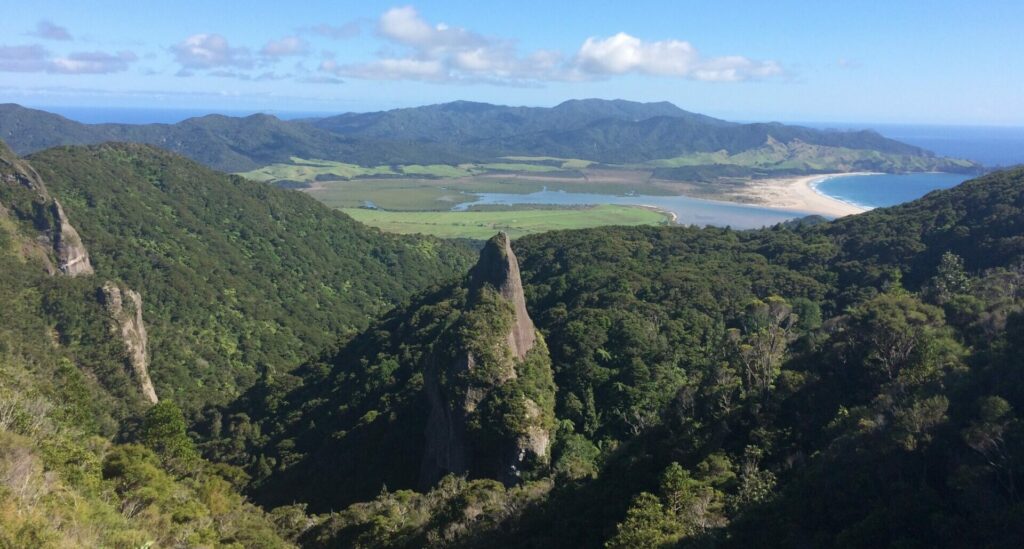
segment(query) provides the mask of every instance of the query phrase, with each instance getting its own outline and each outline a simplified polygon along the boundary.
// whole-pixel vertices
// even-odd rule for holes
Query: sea
[[[812,187],[821,194],[867,209],[890,206],[917,199],[932,191],[953,187],[975,176],[963,174],[939,173],[908,173],[906,174],[883,174],[857,175],[826,177],[811,183]]]

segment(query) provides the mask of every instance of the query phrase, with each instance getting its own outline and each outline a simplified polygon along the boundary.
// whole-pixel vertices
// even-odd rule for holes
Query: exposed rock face
[[[148,350],[148,339],[142,315],[142,300],[139,293],[127,288],[123,289],[109,280],[102,287],[104,305],[114,321],[112,329],[120,335],[128,351],[128,359],[141,393],[153,405],[159,401],[148,372],[149,359]]]
[[[59,202],[54,198],[52,208],[56,224],[52,237],[53,247],[58,259],[58,267],[61,272],[69,276],[89,275],[94,273],[88,253],[77,231],[70,223]]]
[[[39,242],[32,246],[46,248],[46,254],[55,259],[55,270],[49,258],[45,261],[47,270],[51,274],[59,272],[69,276],[88,275],[94,273],[87,251],[77,230],[73,227],[59,202],[50,195],[42,179],[32,166],[15,155],[0,141],[0,194],[1,202],[7,202],[5,209],[10,211],[23,220],[31,220],[40,233]],[[0,215],[11,215],[1,211]]]
[[[506,330],[497,334],[462,334],[474,342],[463,341],[454,362],[429,364],[423,378],[429,404],[425,450],[421,467],[420,484],[425,490],[449,473],[498,479],[508,485],[520,482],[523,470],[548,461],[554,391],[549,356],[527,312],[518,263],[507,236],[502,233],[489,240],[469,276],[470,314],[480,305],[477,301],[496,295],[499,302],[495,312],[486,308],[487,313],[501,318],[484,318],[483,324],[497,326]],[[494,417],[496,409],[505,410],[506,417]],[[528,380],[519,378],[527,368],[531,368]],[[494,406],[494,401],[503,402],[504,406]]]
[[[508,342],[514,356],[520,360],[524,359],[527,352],[533,348],[536,342],[536,329],[527,311],[518,262],[506,233],[502,232],[488,241],[481,253],[480,259],[470,274],[471,289],[476,290],[488,283],[497,290],[503,298],[514,306],[515,320],[508,336]]]

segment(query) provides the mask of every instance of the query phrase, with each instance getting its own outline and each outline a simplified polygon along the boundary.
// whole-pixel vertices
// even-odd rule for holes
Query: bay
[[[905,174],[880,174],[827,177],[811,185],[820,193],[865,208],[872,208],[890,206],[917,199],[934,190],[948,189],[976,176],[963,174],[939,173],[909,173]]]

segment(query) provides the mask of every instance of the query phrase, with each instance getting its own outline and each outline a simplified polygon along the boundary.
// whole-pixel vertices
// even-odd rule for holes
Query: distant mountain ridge
[[[642,103],[620,100],[583,99],[566,101],[554,107],[512,107],[464,101],[367,113],[348,113],[330,117],[285,121],[263,113],[240,118],[213,114],[172,124],[82,124],[57,115],[12,104],[0,105],[0,136],[20,155],[59,145],[125,141],[151,144],[184,155],[219,170],[240,172],[275,163],[288,163],[294,157],[339,161],[364,166],[416,164],[455,164],[473,161],[488,161],[507,156],[551,156],[582,159],[598,163],[633,164],[709,153],[740,154],[778,142],[792,149],[807,145],[846,151],[862,151],[857,168],[884,171],[915,170],[978,171],[977,164],[938,157],[929,151],[886,138],[874,131],[826,131],[777,123],[740,124],[686,111],[668,102]],[[848,168],[831,160],[831,154],[823,154],[797,168],[807,170]],[[877,154],[903,157],[899,160],[877,158]]]

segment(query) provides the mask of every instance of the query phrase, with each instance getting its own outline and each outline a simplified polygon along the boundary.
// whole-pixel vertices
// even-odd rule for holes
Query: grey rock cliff
[[[38,239],[31,246],[45,250],[45,267],[50,274],[62,273],[68,276],[90,275],[94,273],[88,253],[78,232],[71,223],[59,201],[51,196],[42,178],[31,165],[16,156],[0,141],[0,196],[6,204],[0,205],[0,215],[13,215],[24,220],[31,220],[40,233]]]
[[[470,287],[475,290],[486,284],[493,286],[505,300],[513,305],[515,318],[511,331],[507,336],[510,349],[515,357],[522,361],[527,352],[533,348],[536,342],[536,329],[527,311],[518,262],[506,233],[502,232],[490,239],[481,252],[480,259],[470,274]]]
[[[59,202],[54,198],[52,208],[56,224],[52,237],[53,247],[56,254],[59,271],[69,276],[89,275],[94,273],[88,253],[77,230],[71,225]]]
[[[435,361],[426,367],[424,386],[429,405],[426,429],[426,443],[420,471],[420,487],[427,489],[448,473],[475,477],[495,478],[509,485],[519,482],[522,471],[531,464],[547,462],[550,442],[550,427],[545,418],[553,416],[553,410],[546,410],[529,396],[504,397],[522,399],[521,406],[513,406],[522,417],[511,418],[519,428],[516,433],[506,433],[497,441],[493,436],[483,440],[476,439],[468,425],[504,423],[507,418],[480,417],[478,408],[493,393],[510,384],[516,383],[530,351],[541,353],[546,375],[550,379],[550,364],[546,350],[527,311],[518,262],[506,233],[501,233],[487,242],[475,267],[471,270],[468,281],[471,296],[477,295],[485,287],[492,289],[510,306],[512,317],[505,335],[495,337],[494,348],[484,362],[469,349],[460,350],[455,360],[449,363]],[[553,402],[553,382],[551,382],[548,403]],[[482,377],[479,368],[487,371]],[[469,307],[475,306],[471,297]]]
[[[155,404],[159,401],[149,374],[148,338],[142,316],[142,299],[140,293],[127,288],[123,289],[115,283],[108,281],[102,286],[103,302],[114,322],[112,328],[122,339],[128,352],[128,359],[134,376],[141,392],[148,402]]]

